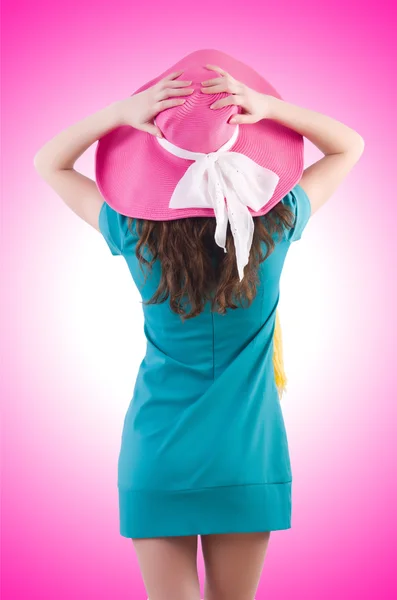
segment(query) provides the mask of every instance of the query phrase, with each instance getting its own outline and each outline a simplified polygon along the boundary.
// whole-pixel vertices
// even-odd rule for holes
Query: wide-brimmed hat
[[[163,139],[126,125],[120,126],[104,135],[98,142],[95,158],[96,181],[103,197],[112,208],[125,216],[151,220],[172,220],[197,216],[217,218],[216,242],[224,248],[228,221],[234,237],[240,276],[247,261],[253,233],[252,217],[266,214],[289,192],[300,179],[303,169],[303,137],[296,132],[270,119],[264,119],[254,124],[232,124],[228,122],[231,116],[241,109],[234,105],[215,110],[209,109],[215,100],[225,97],[226,93],[210,95],[200,92],[202,82],[217,75],[204,67],[209,64],[219,66],[237,80],[261,93],[281,98],[280,94],[260,75],[252,68],[224,53],[216,50],[199,50],[188,55],[136,91],[133,95],[150,87],[171,73],[182,70],[181,79],[192,81],[193,93],[185,98],[184,104],[164,110],[155,119],[163,135]]]

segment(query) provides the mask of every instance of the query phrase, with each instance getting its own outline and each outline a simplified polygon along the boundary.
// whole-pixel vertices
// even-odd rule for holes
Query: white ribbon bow
[[[214,209],[216,220],[215,242],[226,251],[226,243],[227,225],[229,221],[235,245],[238,273],[241,282],[244,275],[244,267],[248,264],[254,229],[254,223],[248,207],[257,212],[267,204],[272,197],[280,177],[274,172],[259,165],[245,155],[229,151],[238,137],[238,125],[231,139],[217,151],[209,154],[188,151],[175,146],[163,138],[157,138],[161,146],[175,156],[194,161],[177,184],[168,207],[177,209],[186,208],[209,208]]]

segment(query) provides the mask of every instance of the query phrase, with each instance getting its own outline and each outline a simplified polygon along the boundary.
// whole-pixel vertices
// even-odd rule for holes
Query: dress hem
[[[121,536],[131,538],[144,538],[231,533],[241,533],[282,530],[291,528],[291,502],[292,480],[287,482],[228,486],[181,490],[132,490],[118,487],[119,499],[120,531]]]

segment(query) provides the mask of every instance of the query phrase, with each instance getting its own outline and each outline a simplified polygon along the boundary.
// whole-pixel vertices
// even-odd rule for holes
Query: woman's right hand
[[[233,115],[230,119],[229,123],[253,124],[270,116],[271,109],[274,98],[263,94],[252,89],[241,82],[236,80],[228,73],[219,67],[211,65],[206,65],[206,68],[217,73],[219,77],[203,81],[201,91],[206,94],[215,94],[224,93],[229,94],[228,96],[216,101],[211,105],[210,109],[218,109],[231,105],[240,106],[242,113]]]
[[[158,137],[163,137],[161,132],[157,126],[153,122],[154,118],[163,110],[183,104],[186,100],[180,96],[187,96],[193,93],[194,89],[189,87],[193,81],[184,81],[177,79],[184,71],[178,71],[167,76],[149,88],[143,91],[115,103],[120,125],[129,125],[135,128],[149,133]]]

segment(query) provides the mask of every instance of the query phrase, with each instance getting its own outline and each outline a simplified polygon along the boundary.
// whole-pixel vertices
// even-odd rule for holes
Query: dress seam
[[[214,318],[214,314],[215,313],[211,312],[212,324],[212,352],[213,372],[213,381],[215,381],[215,334],[214,327],[215,329]]]
[[[227,485],[219,486],[213,486],[197,488],[189,488],[168,490],[162,489],[136,489],[126,488],[122,486],[118,486],[118,489],[125,492],[142,493],[146,494],[155,493],[166,493],[173,494],[181,492],[198,492],[204,490],[215,490],[225,488],[243,488],[259,486],[279,485],[283,485],[292,483],[292,479],[288,479],[290,480],[275,482],[267,482],[248,484]]]

